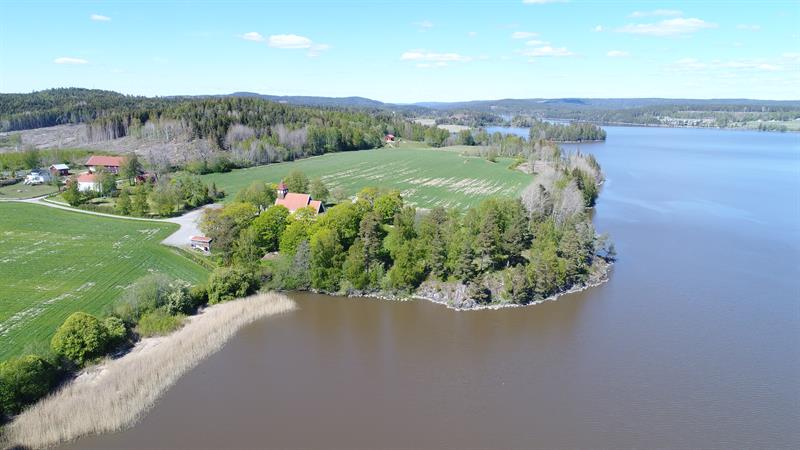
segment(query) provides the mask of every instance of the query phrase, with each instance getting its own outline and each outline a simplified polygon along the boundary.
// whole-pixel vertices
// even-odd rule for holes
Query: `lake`
[[[537,306],[489,311],[457,312],[423,301],[397,302],[292,294],[301,309],[282,317],[269,319],[242,330],[225,348],[182,378],[134,428],[120,433],[82,439],[65,448],[309,448],[798,448],[800,439],[800,135],[725,130],[607,127],[607,142],[568,147],[595,154],[607,176],[595,213],[596,228],[613,236],[619,256],[608,284]]]

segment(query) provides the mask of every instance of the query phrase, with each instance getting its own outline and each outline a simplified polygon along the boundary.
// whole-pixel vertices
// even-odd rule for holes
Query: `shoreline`
[[[28,408],[6,425],[0,434],[0,448],[44,448],[75,440],[84,436],[124,430],[132,426],[157,403],[158,399],[184,375],[209,356],[218,351],[240,330],[253,322],[297,309],[296,303],[284,295],[276,293],[266,293],[214,305],[189,318],[183,327],[168,335],[140,340],[127,354],[115,359],[107,359],[101,363],[87,368],[59,389]]]
[[[523,304],[515,303],[499,303],[475,305],[470,307],[461,307],[453,306],[448,300],[442,301],[416,293],[403,296],[399,296],[383,292],[369,292],[331,293],[312,289],[306,290],[284,291],[288,293],[295,292],[308,292],[321,295],[355,298],[374,299],[372,300],[401,302],[408,301],[421,300],[442,306],[453,311],[462,312],[488,310],[497,310],[507,308],[516,308],[536,306],[547,302],[556,301],[563,296],[588,290],[602,285],[610,281],[610,273],[614,265],[614,261],[607,261],[595,277],[582,284],[574,285],[567,289],[538,300]]]

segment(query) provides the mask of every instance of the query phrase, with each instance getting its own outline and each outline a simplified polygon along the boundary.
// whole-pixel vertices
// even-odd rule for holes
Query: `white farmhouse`
[[[93,191],[97,192],[101,192],[101,187],[98,178],[95,174],[89,173],[83,173],[77,176],[78,190],[81,192]]]

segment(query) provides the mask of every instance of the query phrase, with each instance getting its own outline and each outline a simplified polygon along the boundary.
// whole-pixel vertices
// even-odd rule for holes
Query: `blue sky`
[[[0,92],[25,92],[53,87],[76,86],[147,95],[218,94],[245,91],[283,95],[363,96],[393,102],[546,97],[650,97],[800,99],[800,1],[555,1],[551,0],[457,1],[258,1],[36,1],[0,2]]]

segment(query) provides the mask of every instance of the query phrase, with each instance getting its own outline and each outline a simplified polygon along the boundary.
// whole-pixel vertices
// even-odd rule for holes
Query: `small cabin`
[[[209,237],[203,236],[191,236],[190,241],[190,245],[192,249],[201,251],[205,253],[210,253],[211,249],[211,243],[213,239]]]
[[[49,169],[51,176],[55,177],[58,176],[69,176],[69,166],[65,164],[52,164]]]

